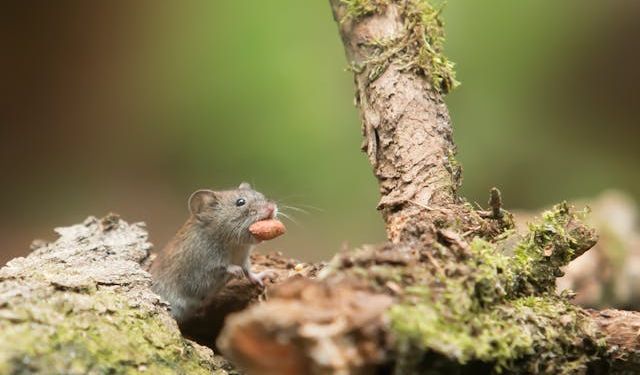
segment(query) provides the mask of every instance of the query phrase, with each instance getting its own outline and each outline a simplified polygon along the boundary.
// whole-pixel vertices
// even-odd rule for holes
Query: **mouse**
[[[191,194],[188,200],[189,217],[165,247],[157,253],[156,258],[150,268],[152,279],[152,290],[170,304],[170,314],[180,323],[191,317],[202,305],[207,298],[217,293],[234,277],[245,277],[258,287],[264,287],[263,279],[273,276],[273,271],[264,271],[256,274],[251,271],[250,257],[253,247],[262,241],[251,233],[250,227],[259,222],[276,219],[279,210],[275,202],[268,199],[261,193],[253,189],[250,184],[243,182],[235,189],[220,191],[201,189]]]

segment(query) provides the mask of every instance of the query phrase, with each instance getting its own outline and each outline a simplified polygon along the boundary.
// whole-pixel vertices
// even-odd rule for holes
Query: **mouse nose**
[[[270,219],[274,218],[277,212],[277,208],[275,204],[271,203],[270,202],[267,206],[267,214]]]

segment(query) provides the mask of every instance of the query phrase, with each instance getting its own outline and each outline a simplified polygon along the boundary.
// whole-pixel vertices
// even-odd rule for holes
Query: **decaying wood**
[[[184,335],[208,347],[215,347],[215,341],[221,331],[226,319],[230,314],[244,310],[253,303],[266,300],[272,287],[290,278],[314,278],[322,267],[323,263],[311,264],[301,262],[285,257],[280,253],[263,254],[254,252],[251,256],[252,269],[255,273],[267,270],[273,271],[275,277],[265,280],[266,289],[259,288],[248,280],[244,278],[231,280],[220,293],[212,297],[205,303],[205,307],[189,320],[183,323],[180,328]]]
[[[39,373],[73,374],[147,372],[155,374],[194,373],[237,374],[236,370],[222,357],[213,354],[210,349],[184,338],[176,323],[167,312],[168,306],[150,290],[151,279],[146,270],[151,258],[147,232],[142,223],[128,224],[114,214],[101,220],[91,217],[81,224],[55,229],[60,237],[52,243],[37,241],[28,257],[14,259],[0,270],[0,374]],[[263,290],[244,280],[233,280],[219,295],[211,299],[205,311],[181,328],[186,334],[211,347],[227,315],[265,297]],[[274,283],[292,277],[314,277],[323,264],[310,265],[287,258],[278,253],[265,255],[257,253],[252,256],[254,271],[275,270]]]
[[[337,370],[343,373],[371,373],[376,365],[386,358],[381,342],[385,340],[385,334],[381,327],[381,313],[392,303],[392,299],[388,296],[357,289],[338,282],[334,283],[319,282],[303,278],[291,279],[274,290],[264,308],[247,310],[247,313],[231,316],[229,324],[235,331],[222,337],[220,343],[236,362],[246,366],[246,370],[251,374],[278,375],[313,374]]]
[[[114,215],[101,220],[89,218],[82,224],[55,229],[60,236],[54,243],[42,244],[26,257],[14,259],[0,270],[0,374],[37,373],[65,374],[118,373],[147,370],[153,373],[212,373],[227,374],[231,367],[220,356],[214,356],[211,350],[183,338],[176,323],[166,311],[166,307],[150,289],[151,277],[143,268],[149,257],[150,244],[144,227],[140,224],[129,225]]]
[[[461,173],[453,158],[455,150],[451,134],[451,123],[440,93],[424,73],[405,68],[400,60],[388,60],[382,67],[372,64],[372,44],[401,40],[408,27],[404,16],[407,6],[419,6],[425,2],[411,0],[385,1],[330,0],[348,58],[354,68],[357,102],[363,123],[364,147],[380,185],[380,204],[390,243],[336,256],[317,280],[289,280],[275,287],[269,301],[230,316],[219,341],[223,353],[252,374],[325,374],[412,373],[421,369],[435,373],[486,373],[495,370],[540,373],[632,373],[640,370],[637,359],[638,333],[638,314],[612,310],[589,313],[569,304],[566,296],[554,296],[554,278],[561,275],[560,267],[592,247],[597,237],[591,230],[572,218],[552,225],[553,221],[568,212],[566,207],[551,213],[525,237],[510,236],[506,230],[513,226],[508,213],[503,210],[499,192],[493,189],[488,211],[474,211],[456,195]],[[526,332],[524,350],[501,366],[499,356],[487,355],[491,362],[482,363],[482,355],[472,349],[470,357],[456,352],[461,347],[435,342],[411,344],[425,350],[400,354],[405,342],[389,320],[398,304],[411,307],[412,292],[407,288],[427,288],[437,303],[439,290],[449,292],[441,276],[445,275],[453,280],[467,272],[471,278],[488,258],[478,257],[478,246],[484,246],[480,237],[494,243],[493,252],[529,251],[532,263],[523,267],[514,260],[511,271],[498,266],[496,280],[503,280],[499,273],[516,271],[515,286],[505,285],[512,297],[489,295],[489,304],[505,304],[498,309],[478,308],[479,313],[506,311],[505,319],[513,319],[514,329]],[[480,293],[474,288],[460,291],[460,303],[464,305],[465,293]],[[469,340],[478,335],[478,346],[485,332],[471,330]],[[526,306],[522,316],[512,314],[523,302]],[[553,356],[566,356],[555,366]],[[429,298],[425,314],[433,313]],[[535,300],[551,309],[535,307]],[[469,268],[468,258],[479,261]],[[508,329],[498,321],[497,330]],[[572,333],[561,339],[563,329]],[[475,287],[495,287],[479,283]],[[501,340],[510,340],[505,332]],[[471,363],[459,363],[460,357]],[[517,343],[505,342],[506,348]],[[498,353],[499,337],[494,350]]]
[[[625,311],[608,309],[600,311],[592,310],[590,313],[594,321],[605,336],[610,353],[612,366],[608,370],[612,373],[619,373],[634,374],[639,372],[640,366],[640,312]]]

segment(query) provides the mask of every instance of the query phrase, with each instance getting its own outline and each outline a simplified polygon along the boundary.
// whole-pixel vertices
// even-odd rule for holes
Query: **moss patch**
[[[343,22],[347,20],[353,20],[357,21],[364,17],[383,12],[391,4],[397,6],[404,21],[404,30],[402,34],[392,39],[384,40],[371,40],[366,43],[371,52],[370,57],[352,68],[357,72],[363,72],[367,67],[369,80],[374,82],[393,62],[404,70],[413,70],[428,77],[433,89],[443,94],[447,94],[461,84],[455,78],[454,64],[443,54],[445,37],[443,21],[441,15],[443,8],[442,4],[435,5],[426,0],[340,0],[346,7],[347,12]]]
[[[409,374],[435,371],[433,354],[459,366],[482,363],[493,372],[538,373],[572,373],[584,369],[604,355],[604,344],[588,318],[563,295],[556,295],[554,287],[555,277],[561,274],[559,269],[594,244],[595,234],[581,223],[582,212],[576,212],[564,203],[547,212],[522,235],[507,231],[491,240],[476,237],[453,246],[449,243],[432,243],[421,246],[400,248],[389,245],[381,248],[367,248],[338,256],[330,267],[337,268],[379,292],[383,290],[394,295],[398,301],[387,314],[394,337],[396,372]]]
[[[343,22],[350,20],[357,20],[365,16],[375,14],[383,10],[385,6],[389,4],[390,0],[341,0],[341,3],[345,5],[347,10],[345,17],[342,21]]]
[[[597,238],[594,230],[582,225],[582,220],[588,212],[588,210],[577,212],[571,209],[565,202],[544,213],[540,221],[530,224],[528,234],[517,245],[513,251],[513,265],[514,271],[519,277],[515,292],[519,294],[550,293],[555,290],[555,278],[563,276],[561,268],[596,244]]]
[[[115,292],[103,291],[91,296],[71,292],[43,299],[33,299],[21,301],[19,306],[14,305],[11,311],[13,318],[8,320],[9,310],[0,310],[5,319],[0,319],[0,373],[7,374],[32,373],[54,374],[69,373],[132,373],[145,372],[155,374],[174,374],[178,373],[201,374],[212,373],[214,369],[195,348],[183,339],[177,330],[161,317],[128,305],[127,300]]]
[[[588,364],[596,358],[599,351],[597,333],[579,309],[558,297],[523,297],[485,309],[474,309],[472,303],[464,298],[447,301],[435,301],[423,295],[420,303],[401,304],[393,307],[389,313],[392,329],[396,333],[399,358],[419,356],[430,351],[434,351],[462,365],[476,360],[492,364],[495,372],[508,371],[530,373],[571,373],[578,369],[586,370]]]
[[[183,338],[175,322],[167,313],[156,295],[150,291],[150,275],[142,270],[141,265],[148,257],[149,244],[143,227],[137,224],[129,225],[112,214],[101,220],[91,217],[81,224],[55,229],[61,237],[54,242],[43,245],[26,257],[14,259],[0,270],[0,374],[206,374],[233,374],[229,364],[209,350]]]

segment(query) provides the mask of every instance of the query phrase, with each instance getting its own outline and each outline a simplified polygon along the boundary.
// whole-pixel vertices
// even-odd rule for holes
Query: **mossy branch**
[[[340,22],[358,21],[363,17],[384,12],[387,6],[394,3],[403,5],[399,7],[404,24],[402,32],[388,39],[375,39],[362,41],[362,45],[369,49],[369,56],[359,61],[352,61],[352,70],[358,73],[363,72],[366,67],[368,79],[373,82],[391,65],[395,63],[395,69],[404,70],[412,70],[428,77],[433,87],[442,94],[446,94],[459,86],[460,82],[455,79],[455,65],[443,54],[445,37],[444,30],[444,23],[441,16],[444,5],[433,6],[429,1],[423,0],[394,1],[390,0],[340,0],[346,7],[346,11]]]
[[[640,368],[629,363],[630,358],[640,358],[631,327],[640,322],[640,314],[621,316],[615,312],[595,315],[572,304],[568,294],[556,295],[550,278],[536,272],[545,271],[555,276],[566,263],[588,249],[595,241],[594,232],[579,221],[583,214],[563,203],[546,212],[523,235],[510,231],[490,241],[477,237],[467,241],[460,239],[451,242],[451,233],[444,234],[443,241],[424,246],[392,245],[368,246],[336,255],[316,281],[301,279],[287,281],[272,290],[270,301],[231,317],[219,342],[228,356],[256,374],[305,373],[317,374],[334,373],[364,374],[379,371],[396,374],[455,373],[607,373],[616,369]],[[287,353],[287,361],[264,361],[265,353]],[[261,347],[260,353],[254,351],[257,344]]]
[[[288,281],[274,289],[269,301],[230,318],[219,342],[225,353],[255,374],[307,373],[318,374],[361,374],[378,372],[400,374],[445,373],[601,373],[620,368],[621,357],[637,350],[627,340],[623,351],[612,350],[612,331],[590,313],[570,303],[570,294],[556,295],[554,285],[561,268],[593,246],[597,238],[593,230],[581,223],[582,214],[563,203],[548,211],[523,234],[514,232],[511,214],[503,210],[499,191],[492,190],[488,211],[477,211],[456,194],[461,179],[451,136],[451,125],[441,95],[453,87],[452,66],[441,54],[443,38],[440,8],[420,0],[330,0],[348,58],[354,67],[358,103],[363,122],[364,145],[379,182],[382,196],[379,206],[386,221],[390,242],[379,246],[368,246],[336,255],[316,281],[304,280]],[[287,354],[287,362],[265,361],[263,352]],[[633,317],[625,323],[639,322],[640,317]]]

